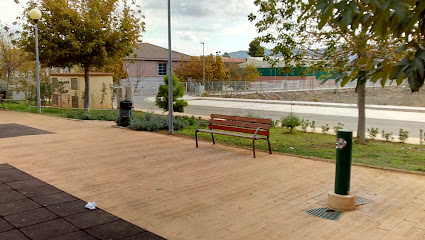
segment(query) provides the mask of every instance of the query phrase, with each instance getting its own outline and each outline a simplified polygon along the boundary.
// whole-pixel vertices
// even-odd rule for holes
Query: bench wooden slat
[[[259,127],[264,128],[262,129],[268,130],[270,129],[270,125],[266,124],[255,123],[238,121],[232,121],[222,120],[213,119],[209,120],[210,125],[211,124],[220,125],[224,125],[240,127],[247,128],[256,129]]]
[[[215,118],[230,120],[235,121],[239,121],[255,123],[271,124],[271,119],[254,118],[237,116],[233,116],[217,114],[211,114],[210,118],[213,119],[217,119]]]
[[[215,129],[229,131],[244,133],[250,134],[254,134],[256,130],[254,129],[241,128],[229,126],[218,125],[210,124],[208,127],[211,129]],[[257,135],[269,136],[269,132],[264,130],[259,130],[257,133]]]
[[[252,139],[253,156],[255,159],[255,140],[262,139],[267,141],[270,155],[272,154],[271,149],[269,135],[269,131],[272,122],[271,119],[252,118],[246,117],[235,116],[216,114],[211,114],[208,123],[208,129],[199,129],[200,124],[204,121],[199,121],[195,131],[195,135],[196,147],[198,147],[198,141],[197,132],[203,132],[210,133],[212,138],[213,143],[215,145],[214,134],[218,134]],[[238,134],[240,133],[246,133],[244,134]]]
[[[253,135],[247,135],[234,133],[228,132],[223,132],[211,130],[205,129],[199,129],[198,132],[214,133],[215,134],[227,135],[232,136],[246,138],[253,139]],[[256,138],[257,139],[266,139],[266,137],[257,135]]]

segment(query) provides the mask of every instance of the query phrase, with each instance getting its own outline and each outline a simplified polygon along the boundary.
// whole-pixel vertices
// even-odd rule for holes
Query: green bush
[[[404,143],[408,138],[409,136],[408,137],[409,132],[402,129],[400,129],[399,132],[399,138],[400,142]]]
[[[89,113],[84,110],[74,110],[70,111],[67,111],[62,114],[63,117],[68,118],[78,119],[85,120],[93,120],[112,121],[116,121],[118,117],[118,112],[116,111],[92,111]],[[53,109],[49,111],[55,111]],[[43,110],[46,111],[47,109]]]
[[[299,118],[291,114],[291,115],[286,116],[286,117],[281,119],[282,126],[285,127],[290,128],[290,133],[292,134],[294,128],[300,125],[301,123]]]
[[[132,116],[130,123],[131,124],[127,127],[133,130],[142,131],[148,131],[152,132],[164,130],[168,130],[169,125],[169,121],[168,116],[164,115],[155,115],[151,113],[147,113],[142,116]],[[173,130],[177,131],[195,124],[196,122],[195,117],[179,116],[175,116],[173,123]]]

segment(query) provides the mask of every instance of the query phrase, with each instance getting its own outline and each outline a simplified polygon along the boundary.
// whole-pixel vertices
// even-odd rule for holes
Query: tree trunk
[[[89,68],[88,66],[84,66],[84,70],[85,88],[84,104],[84,108],[87,109],[88,112],[90,112],[90,87],[89,72]]]
[[[366,87],[366,83],[362,83],[362,84],[358,86],[357,92],[358,102],[358,118],[357,137],[357,143],[361,144],[365,144],[366,143],[365,134],[366,124],[365,111],[365,107]]]

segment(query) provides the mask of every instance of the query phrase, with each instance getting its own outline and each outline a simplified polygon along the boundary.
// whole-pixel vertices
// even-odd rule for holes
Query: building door
[[[79,108],[79,101],[78,96],[72,96],[72,108]]]

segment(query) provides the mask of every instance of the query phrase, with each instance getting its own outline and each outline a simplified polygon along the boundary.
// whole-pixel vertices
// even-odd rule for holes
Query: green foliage
[[[420,129],[419,136],[420,141],[420,145],[422,145],[424,142],[425,135],[424,134],[423,129]]]
[[[370,128],[370,129],[368,128],[367,130],[369,135],[371,139],[375,139],[378,133],[379,133],[379,129],[377,128]]]
[[[316,122],[314,120],[310,123],[311,131],[314,132],[315,132],[316,128],[316,124],[315,126]]]
[[[392,136],[393,133],[391,132],[385,132],[383,129],[382,132],[382,136],[385,140],[385,141],[389,142],[387,141],[392,141],[394,138]]]
[[[83,110],[65,110],[61,115],[66,118],[78,119],[85,120],[93,120],[112,121],[116,121],[118,118],[118,111],[114,110],[93,110],[89,113]],[[44,113],[48,113],[50,111],[49,107],[42,110]],[[52,107],[53,111],[55,111],[54,107],[53,109]],[[59,109],[62,110],[64,109]]]
[[[183,84],[180,83],[178,78],[174,74],[172,78],[173,82],[173,111],[178,112],[184,112],[184,107],[188,106],[187,102],[181,99],[177,99],[183,97],[184,93],[184,89]],[[164,81],[165,85],[161,85],[158,90],[158,93],[156,97],[156,101],[155,103],[158,107],[163,109],[165,111],[164,112],[169,110],[169,105],[168,107],[169,100],[168,93],[169,89],[168,82],[168,76],[164,76]]]
[[[344,124],[338,122],[336,126],[333,127],[335,134],[337,134],[338,130],[343,129],[344,125]]]
[[[143,15],[134,1],[123,4],[118,4],[117,0],[104,0],[100,1],[94,0],[89,1],[85,0],[41,0],[36,2],[29,1],[21,19],[26,20],[22,25],[23,29],[19,43],[29,53],[34,53],[35,40],[33,32],[34,21],[28,17],[28,11],[37,6],[43,14],[42,19],[38,21],[39,37],[39,52],[40,62],[47,67],[69,67],[73,65],[79,65],[84,68],[86,82],[89,82],[89,72],[94,68],[100,68],[114,61],[119,61],[132,52],[134,47],[139,41],[144,28]],[[85,89],[85,97],[84,102],[85,108],[89,108],[90,94],[89,89]]]
[[[404,143],[408,138],[409,136],[408,137],[409,132],[402,129],[400,129],[399,132],[399,138],[400,142]]]
[[[146,113],[141,117],[136,116],[132,116],[130,123],[131,124],[127,127],[133,130],[142,131],[148,131],[152,132],[164,130],[168,130],[169,125],[168,124],[168,116],[160,115],[155,115],[150,113]],[[175,131],[177,131],[190,126],[195,125],[196,121],[194,117],[180,116],[175,116],[173,123],[173,127]]]
[[[329,124],[324,124],[326,125],[321,125],[322,134],[323,133],[325,133],[329,131],[329,128],[330,130]]]
[[[252,57],[263,57],[264,55],[264,46],[263,48],[260,44],[260,41],[258,39],[254,39],[256,40],[251,41],[249,45],[249,49],[248,54]]]
[[[288,128],[290,128],[290,132],[291,134],[293,133],[293,129],[301,124],[300,119],[297,117],[291,114],[281,119],[282,126]]]
[[[307,132],[308,130],[308,126],[309,128],[310,123],[308,119],[306,120],[302,119],[300,125],[301,128],[303,132]]]

